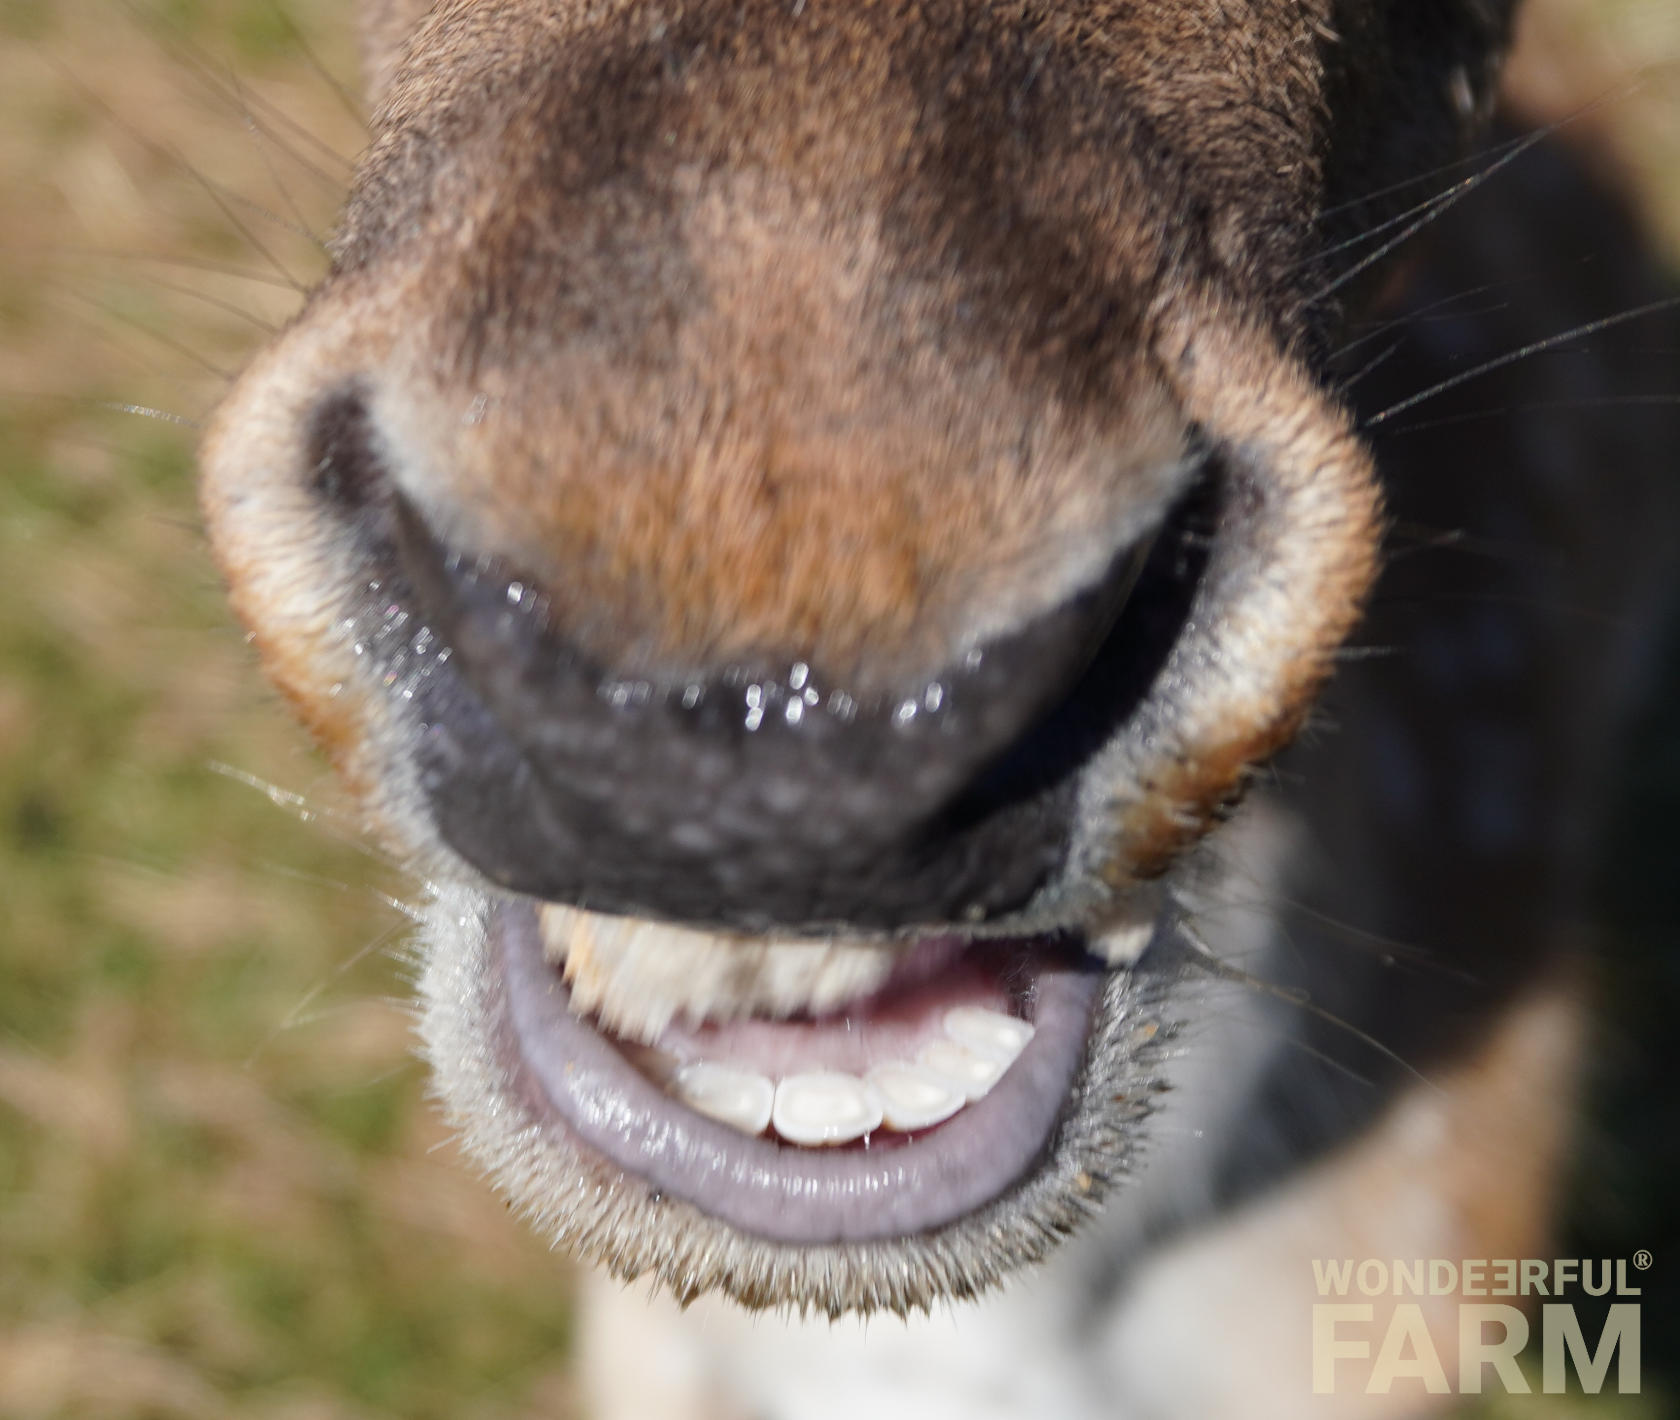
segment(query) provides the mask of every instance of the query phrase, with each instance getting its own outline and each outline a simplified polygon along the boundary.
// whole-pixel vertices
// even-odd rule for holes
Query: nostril
[[[304,444],[310,489],[341,513],[361,519],[380,517],[388,510],[392,485],[378,446],[364,390],[353,382],[336,388],[319,399],[308,416]]]

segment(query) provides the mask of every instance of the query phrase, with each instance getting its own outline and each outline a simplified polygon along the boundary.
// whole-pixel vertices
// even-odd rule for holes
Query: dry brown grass
[[[414,886],[361,850],[337,823],[328,775],[257,680],[247,649],[224,613],[192,505],[189,428],[115,410],[123,402],[198,419],[264,327],[282,321],[322,262],[319,244],[362,130],[338,89],[355,71],[342,0],[287,0],[288,21],[266,0],[163,0],[134,11],[113,0],[0,0],[0,783],[0,1416],[478,1417],[562,1414],[570,1408],[566,1277],[444,1145],[409,1052],[401,970],[388,951],[403,923],[386,899]],[[1636,177],[1655,223],[1680,250],[1680,9],[1670,0],[1540,0],[1526,92],[1555,108],[1608,94],[1604,152]],[[214,767],[223,764],[301,795],[311,823]]]
[[[256,678],[244,640],[230,624],[198,529],[190,473],[191,429],[109,408],[131,402],[197,420],[241,359],[324,265],[320,247],[361,133],[357,119],[266,3],[185,3],[141,11],[80,1],[0,10],[0,459],[0,883],[0,1414],[8,1416],[503,1416],[553,1414],[567,1407],[568,1281],[455,1158],[424,1102],[392,946],[403,919],[383,898],[413,890],[336,823],[331,779]],[[330,74],[354,74],[339,5],[292,7]],[[300,793],[311,823],[216,766]]]

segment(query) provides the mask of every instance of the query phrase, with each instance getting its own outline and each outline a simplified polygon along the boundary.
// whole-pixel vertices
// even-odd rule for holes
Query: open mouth
[[[1105,970],[1072,938],[1057,936],[979,941],[929,937],[905,950],[868,994],[818,1013],[747,1013],[699,1023],[682,1017],[630,1034],[579,1008],[555,950],[562,927],[574,932],[610,921],[574,911],[453,890],[442,897],[430,929],[474,950],[427,953],[423,1031],[443,1092],[472,1152],[494,1169],[513,1156],[541,1161],[529,1190],[514,1180],[514,1198],[627,1275],[655,1269],[681,1290],[721,1284],[745,1298],[816,1295],[805,1273],[853,1269],[879,1293],[872,1305],[896,1306],[925,1293],[930,1268],[970,1277],[962,1291],[988,1280],[966,1255],[971,1234],[1001,1270],[1039,1255],[1086,1216],[1131,1161],[1133,1128],[1158,1087],[1168,973]],[[679,1252],[625,1245],[638,1209],[678,1243]],[[594,1217],[613,1213],[611,1252],[590,1237]],[[694,1231],[668,1227],[674,1213],[694,1220]],[[756,1265],[751,1281],[738,1261],[743,1248]],[[489,1089],[498,1108],[475,1107]]]
[[[628,1276],[655,1270],[681,1294],[719,1285],[745,1301],[889,1308],[978,1290],[1079,1226],[1133,1162],[1139,1120],[1157,1087],[1167,981],[1109,969],[1072,924],[1090,917],[1072,881],[1082,780],[1160,677],[1201,589],[1223,500],[1222,466],[1206,457],[1149,535],[1122,552],[1102,581],[931,683],[911,718],[897,702],[818,695],[803,664],[776,680],[722,676],[701,685],[622,685],[553,633],[546,605],[507,567],[450,552],[389,476],[353,386],[317,408],[312,465],[333,475],[319,491],[354,530],[368,565],[354,643],[412,724],[413,777],[443,840],[483,876],[442,890],[424,956],[425,1038],[441,1096],[469,1149],[543,1229]]]
[[[863,1307],[967,1290],[1042,1253],[1082,1221],[1132,1162],[1137,1121],[1157,1088],[1164,981],[1107,969],[1078,931],[1041,925],[1062,912],[933,911],[947,923],[884,933],[851,912],[853,937],[663,923],[617,904],[612,914],[565,905],[543,889],[564,845],[515,826],[566,818],[535,798],[514,813],[476,777],[469,785],[423,759],[454,733],[463,744],[513,746],[508,728],[540,723],[571,690],[543,669],[540,689],[482,721],[478,692],[494,699],[533,665],[575,671],[491,573],[453,582],[427,566],[431,537],[402,509],[409,584],[427,625],[442,625],[456,657],[415,681],[414,702],[434,729],[421,758],[447,838],[470,858],[485,843],[509,845],[510,864],[540,844],[538,869],[497,872],[518,896],[454,890],[472,898],[435,962],[454,963],[448,980],[426,986],[429,1038],[443,1096],[472,1150],[506,1183],[508,1159],[530,1159],[532,1138],[547,1141],[543,1177],[511,1191],[543,1214],[569,1213],[579,1192],[614,1200],[604,1260],[630,1274],[653,1266],[684,1291],[698,1266],[740,1297],[742,1265],[717,1263],[718,1240],[776,1254],[795,1298],[844,1294]],[[1068,807],[1082,773],[1156,679],[1201,587],[1223,483],[1211,462],[1091,601],[1098,629],[1070,684],[937,822],[964,872],[984,871],[987,831],[1008,832],[1012,866],[1037,863],[1030,834],[1073,819]],[[623,1246],[637,1206],[659,1211],[692,1210],[703,1256],[680,1264]],[[503,779],[508,786],[573,782],[548,762],[553,736],[535,733]],[[809,1280],[826,1266],[823,1249],[862,1250],[850,1259],[880,1299]],[[590,690],[589,702],[611,707],[617,741],[664,713],[659,703],[621,705]],[[780,747],[807,752],[787,724],[773,740],[766,725],[745,740],[761,757]],[[626,797],[615,788],[610,810],[566,813],[604,834]],[[485,1060],[490,1089],[459,1083],[461,1058]],[[577,1242],[590,1226],[566,1215],[548,1226]],[[685,760],[708,752],[683,721]],[[925,753],[937,757],[951,737],[936,726]],[[866,726],[850,721],[827,729],[833,743]],[[487,1118],[521,1142],[487,1140]],[[1009,908],[1037,888],[1008,883]],[[476,1033],[464,1051],[454,1039],[460,1020]],[[461,802],[487,821],[449,820]],[[482,627],[459,618],[483,601]],[[722,782],[753,782],[749,764]],[[912,744],[894,729],[889,748]]]
[[[1025,1220],[1016,1263],[1038,1254],[1093,1206],[1132,1157],[1125,1126],[1146,1108],[1155,1085],[1158,983],[1139,985],[1130,971],[1107,971],[1078,931],[1004,922],[928,927],[895,936],[817,936],[692,927],[563,905],[526,886],[523,896],[483,898],[469,913],[480,948],[495,1072],[517,1098],[523,1127],[597,1167],[589,1185],[640,1192],[664,1210],[680,1205],[751,1240],[796,1251],[889,1245],[935,1250],[941,1233],[995,1228],[995,1215]],[[1199,479],[1126,579],[1133,585],[1076,682],[1033,734],[995,760],[966,810],[977,822],[1069,792],[1081,770],[1154,677],[1187,614],[1205,562],[1205,533],[1218,505],[1218,481]],[[484,1111],[460,1112],[470,1146]],[[433,1052],[449,1098],[449,1050]],[[1044,1207],[1021,1207],[1022,1194],[1044,1189]],[[501,1150],[479,1148],[495,1169]]]
[[[932,966],[906,961],[903,976],[865,999],[822,1016],[779,1021],[753,1017],[696,1025],[673,1023],[644,1046],[576,1014],[529,905],[505,904],[494,911],[490,931],[506,997],[506,1038],[555,1121],[587,1146],[654,1186],[758,1237],[803,1244],[885,1237],[939,1228],[1007,1190],[1043,1153],[1082,1060],[1101,977],[1094,965],[1052,938],[988,944]]]

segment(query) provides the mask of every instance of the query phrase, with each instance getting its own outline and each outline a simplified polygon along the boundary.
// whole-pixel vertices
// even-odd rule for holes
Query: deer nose
[[[384,474],[357,394],[325,400],[314,421],[317,489],[385,543],[397,576],[379,595],[402,604],[440,649],[410,688],[426,728],[413,749],[416,779],[440,835],[459,856],[508,890],[596,909],[742,930],[890,928],[989,921],[1020,909],[1064,865],[1072,791],[1049,766],[1062,754],[1054,713],[1091,664],[1131,585],[1134,555],[1118,554],[1110,574],[1012,630],[953,650],[945,663],[869,688],[829,677],[816,657],[792,653],[631,673],[568,639],[564,620],[542,588],[496,558],[453,549],[418,505]]]
[[[805,659],[698,665],[678,676],[625,675],[574,649],[547,616],[544,593],[485,559],[450,553],[408,501],[396,495],[399,561],[421,618],[450,649],[457,692],[421,743],[421,780],[442,833],[457,852],[502,885],[549,900],[740,929],[845,925],[874,928],[989,920],[1021,907],[1061,864],[1066,817],[1037,802],[998,802],[988,771],[1024,740],[1077,679],[1115,614],[1116,588],[1109,582],[1070,599],[1012,634],[961,652],[951,663],[886,692],[865,693],[832,681]]]

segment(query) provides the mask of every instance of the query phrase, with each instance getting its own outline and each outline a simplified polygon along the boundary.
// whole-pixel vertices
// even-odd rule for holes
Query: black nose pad
[[[1112,575],[1006,637],[961,653],[952,664],[887,694],[860,695],[806,662],[717,666],[667,681],[622,677],[567,645],[540,592],[493,561],[451,553],[408,500],[395,493],[392,518],[399,566],[421,620],[447,644],[455,695],[430,686],[429,724],[418,749],[422,785],[440,830],[452,847],[491,878],[513,889],[586,907],[738,928],[896,927],[989,919],[1018,908],[1050,877],[1065,856],[1069,814],[1044,799],[973,807],[973,794],[991,768],[1078,680],[1114,619],[1135,573],[1135,556],[1120,558]]]
[[[834,682],[805,660],[709,666],[665,679],[625,676],[571,646],[541,592],[492,558],[466,558],[445,546],[393,477],[361,388],[353,381],[322,396],[308,422],[309,487],[359,548],[371,625],[406,628],[399,639],[424,656],[383,652],[384,631],[368,637],[370,667],[403,703],[385,744],[422,793],[438,833],[462,857],[508,889],[601,910],[747,930],[889,929],[993,920],[1017,910],[1067,867],[1080,773],[1161,675],[1198,590],[1222,499],[1218,458],[1209,458],[1151,543],[1118,553],[1106,577],[1013,633],[959,653],[951,664],[878,694]]]

